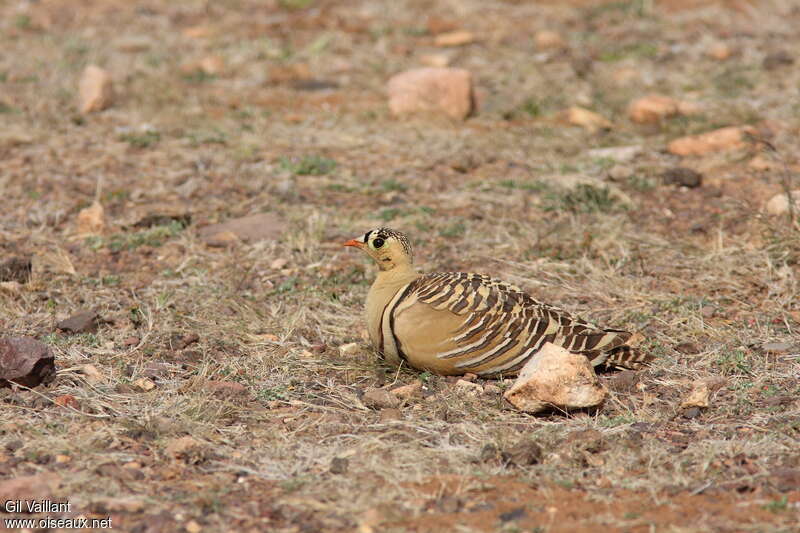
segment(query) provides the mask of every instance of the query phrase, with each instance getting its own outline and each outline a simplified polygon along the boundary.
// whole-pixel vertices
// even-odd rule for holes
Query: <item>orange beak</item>
[[[364,243],[362,243],[354,239],[352,239],[342,244],[344,245],[342,246],[348,246],[362,248]]]

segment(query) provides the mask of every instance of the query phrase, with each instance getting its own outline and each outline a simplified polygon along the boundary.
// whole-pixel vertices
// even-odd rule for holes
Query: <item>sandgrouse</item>
[[[639,369],[648,357],[630,345],[632,334],[621,330],[600,328],[555,307],[539,302],[516,287],[480,274],[453,272],[420,274],[414,269],[412,250],[409,240],[403,233],[387,228],[378,228],[343,244],[363,249],[377,264],[379,271],[366,299],[366,315],[370,339],[379,355],[395,365],[403,361],[412,367],[445,375],[476,374],[480,376],[515,375],[547,341],[588,357],[593,366]]]

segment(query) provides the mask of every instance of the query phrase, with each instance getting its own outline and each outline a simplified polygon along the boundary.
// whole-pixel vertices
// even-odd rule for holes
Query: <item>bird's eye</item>
[[[381,238],[379,237],[374,240],[373,243],[374,248],[379,248],[383,246],[385,241]]]

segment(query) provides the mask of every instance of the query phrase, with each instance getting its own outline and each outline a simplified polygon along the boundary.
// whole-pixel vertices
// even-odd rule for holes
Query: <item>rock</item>
[[[612,128],[613,124],[603,116],[599,114],[581,107],[573,106],[563,112],[563,117],[565,121],[572,125],[578,126],[582,127],[592,133],[595,133],[602,130],[608,130]]]
[[[631,178],[634,174],[634,170],[630,166],[618,164],[616,164],[608,170],[607,175],[608,179],[613,182],[622,182]]]
[[[247,387],[237,382],[222,380],[208,380],[203,384],[203,388],[213,395],[220,398],[230,398],[246,396],[249,393]]]
[[[195,332],[191,332],[183,335],[178,334],[175,338],[170,340],[170,347],[175,350],[182,350],[195,343],[199,342],[200,338],[199,334]]]
[[[206,244],[211,247],[220,248],[227,248],[233,246],[241,241],[236,234],[230,231],[221,231],[205,237]]]
[[[529,438],[523,438],[507,450],[507,460],[508,464],[519,466],[527,466],[537,464],[541,462],[543,455],[543,451],[540,445]]]
[[[391,390],[390,392],[397,397],[403,399],[408,399],[414,397],[418,397],[422,395],[422,385],[420,381],[416,381],[412,383]]]
[[[446,67],[450,64],[452,58],[448,55],[443,53],[437,54],[427,54],[419,56],[419,62],[424,65],[430,67],[435,67],[439,68]]]
[[[676,345],[675,345],[674,349],[680,353],[688,355],[698,354],[702,351],[699,345],[695,344],[697,343],[686,341],[688,342],[682,342]]]
[[[360,343],[349,343],[341,345],[338,348],[340,355],[345,356],[350,356],[356,354],[360,351]]]
[[[526,412],[535,413],[554,407],[565,410],[598,406],[605,400],[606,390],[599,381],[591,365],[585,356],[572,353],[561,347],[546,342],[537,354],[523,367],[516,381],[504,396],[515,408]]]
[[[460,46],[472,43],[476,40],[475,36],[472,32],[460,30],[438,34],[434,40],[434,45],[440,47],[449,47]]]
[[[192,220],[192,215],[186,207],[178,204],[157,203],[145,205],[142,210],[134,214],[134,221],[131,226],[138,229],[142,229],[175,224],[184,227],[189,226]]]
[[[597,453],[606,449],[606,443],[602,433],[595,429],[588,428],[571,432],[564,441],[563,445],[574,451],[584,451],[592,453]]]
[[[726,384],[727,380],[720,376],[715,376],[703,379],[694,383],[692,388],[688,395],[682,402],[680,407],[685,409],[694,407],[699,408],[706,408],[710,405],[709,400],[710,394],[714,392]]]
[[[22,440],[16,439],[8,441],[5,445],[5,449],[10,452],[13,453],[22,448],[23,448],[24,444]]]
[[[763,172],[767,172],[774,171],[780,169],[780,165],[776,162],[767,157],[763,154],[758,154],[748,163],[748,167],[754,170]]]
[[[475,394],[479,394],[483,392],[483,387],[476,383],[464,379],[460,379],[455,382],[455,387],[461,390],[466,392]]]
[[[185,76],[203,75],[204,74],[208,76],[219,76],[225,68],[225,61],[221,56],[211,55],[200,59],[181,65],[181,72]]]
[[[390,111],[396,116],[417,113],[441,112],[454,119],[464,120],[473,110],[474,100],[471,72],[456,68],[438,68],[428,67],[405,71],[392,77],[387,84]]]
[[[113,85],[111,76],[107,71],[95,65],[88,65],[83,72],[79,85],[79,93],[80,99],[79,110],[84,114],[103,110],[107,108],[111,105],[113,97]]]
[[[683,417],[689,419],[697,418],[697,417],[701,415],[702,412],[700,408],[696,406],[692,407],[690,407],[686,409],[683,413]]]
[[[540,50],[553,49],[561,49],[566,48],[567,44],[563,37],[557,32],[550,30],[541,30],[535,34],[534,39],[536,48]]]
[[[730,46],[729,47],[726,43],[718,42],[712,44],[706,51],[706,55],[716,60],[723,61],[731,57],[733,52]]]
[[[138,379],[133,382],[133,386],[140,391],[144,392],[148,392],[152,390],[157,387],[151,379],[144,377]]]
[[[341,457],[336,457],[331,460],[329,471],[333,474],[339,475],[347,473],[349,466],[349,459]]]
[[[506,461],[503,453],[496,445],[491,443],[487,443],[482,448],[478,458],[478,461],[486,463],[498,463],[505,464]]]
[[[101,235],[105,227],[104,207],[96,200],[92,205],[83,209],[78,213],[76,221],[76,234],[81,237],[93,235]]]
[[[784,355],[788,354],[793,351],[798,349],[798,346],[789,342],[769,342],[761,345],[760,347],[762,351],[769,354],[778,355]]]
[[[710,391],[707,384],[703,382],[701,382],[694,385],[692,389],[687,396],[681,403],[681,408],[688,408],[692,407],[705,408],[709,407],[709,401]]]
[[[399,409],[395,408],[385,408],[380,410],[380,422],[385,423],[402,419],[402,413]]]
[[[154,41],[148,36],[143,35],[137,36],[123,37],[114,41],[115,48],[121,52],[128,53],[138,53],[147,51],[155,45]]]
[[[669,143],[668,147],[668,151],[673,154],[683,156],[701,156],[713,153],[744,148],[748,146],[747,137],[748,133],[752,135],[756,134],[756,130],[751,127],[726,127],[717,130],[694,136],[688,136],[676,139]]]
[[[317,344],[312,344],[310,347],[310,351],[315,354],[322,354],[326,352],[328,347],[325,343],[315,343]]]
[[[455,496],[447,495],[441,495],[433,502],[437,510],[445,514],[456,514],[462,509],[464,502],[462,499]]]
[[[55,327],[70,334],[86,333],[96,331],[98,326],[98,316],[96,312],[92,310],[83,310],[73,314],[73,315],[68,318],[57,323]]]
[[[77,399],[71,395],[68,394],[55,397],[53,401],[56,406],[63,407],[68,407],[76,410],[80,410],[80,405]]]
[[[579,53],[571,58],[570,65],[575,75],[579,78],[584,79],[592,73],[594,69],[594,59],[590,54],[584,53]]]
[[[214,237],[226,232],[233,234],[237,238],[247,242],[254,242],[264,240],[276,240],[282,237],[286,229],[286,223],[277,215],[273,213],[262,213],[226,221],[222,223],[214,224],[201,228],[199,232],[201,238],[207,242]]]
[[[488,383],[483,386],[483,392],[486,394],[495,395],[499,395],[503,392],[501,388],[494,384]]]
[[[12,257],[0,263],[0,282],[10,282],[27,283],[29,279],[32,269],[31,257]]]
[[[692,169],[685,167],[675,167],[668,169],[662,173],[662,180],[665,185],[675,185],[693,188],[699,187],[702,183],[702,174]]]
[[[7,337],[0,339],[0,387],[10,387],[11,382],[27,387],[32,388],[42,383],[49,383],[55,375],[54,357],[49,347],[45,344],[29,337]]]
[[[294,64],[280,65],[274,65],[270,67],[269,76],[269,81],[276,84],[283,83],[289,83],[304,80],[308,80],[312,78],[312,73],[308,63],[292,63]]]
[[[657,123],[666,118],[677,115],[693,115],[702,111],[702,106],[693,102],[679,101],[669,97],[657,94],[650,94],[650,95],[640,98],[631,102],[628,108],[629,118],[634,122],[645,124],[648,123]]]
[[[665,96],[656,94],[652,94],[633,101],[628,108],[628,115],[633,122],[642,123],[657,123],[664,119],[679,114],[679,103],[675,99]]]
[[[630,162],[631,161],[643,153],[643,147],[639,145],[635,145],[633,146],[629,146],[611,147],[592,149],[587,152],[590,157],[597,158],[612,159],[617,162],[622,163]]]
[[[210,55],[202,58],[197,64],[197,68],[204,73],[210,75],[221,75],[225,68],[225,62],[221,55]]]
[[[103,375],[95,365],[89,364],[85,364],[77,367],[77,369],[84,377],[87,382],[91,384],[95,384],[104,381],[105,379]]]
[[[362,401],[365,406],[373,409],[396,408],[401,404],[401,400],[398,397],[391,394],[386,390],[382,389],[370,388],[365,391]]]
[[[134,346],[138,345],[141,341],[141,338],[137,336],[132,336],[124,339],[123,338],[122,345],[125,346]]]
[[[507,466],[528,466],[541,462],[543,454],[542,449],[536,442],[524,436],[520,441],[510,447],[503,449],[492,443],[485,444],[478,457],[478,461],[486,463],[495,463]]]
[[[190,436],[185,436],[173,439],[167,444],[165,449],[166,453],[171,456],[177,458],[187,457],[196,451],[202,448],[203,444]]]
[[[172,368],[170,364],[162,361],[149,361],[141,368],[139,373],[143,377],[149,378],[157,381],[170,372]],[[131,372],[134,370],[131,366]]]
[[[452,19],[440,17],[433,15],[435,16],[429,16],[425,25],[428,32],[433,35],[441,34],[442,33],[455,31],[459,27],[458,22]]]
[[[506,512],[504,512],[499,514],[498,517],[501,523],[505,523],[519,520],[527,516],[527,510],[523,507],[518,507]]]
[[[615,392],[620,393],[625,393],[634,391],[639,381],[640,373],[632,370],[624,370],[613,375],[607,382],[610,389]]]
[[[790,195],[785,193],[781,193],[772,197],[765,205],[765,211],[770,215],[776,216],[788,213],[790,208]],[[791,199],[793,200],[795,213],[800,212],[800,189],[791,191]]]
[[[800,490],[800,468],[778,468],[771,471],[767,479],[778,491],[782,492],[795,491]],[[1,489],[0,494],[2,494]]]
[[[786,50],[782,50],[767,55],[762,62],[762,67],[767,70],[773,70],[777,68],[794,64],[794,58]]]
[[[57,474],[51,473],[43,473],[35,475],[19,477],[0,481],[0,501],[5,502],[18,500],[39,501],[46,499],[53,499],[53,494],[59,487],[61,480]]]
[[[384,529],[380,527],[387,518],[385,508],[375,507],[366,510],[359,516],[357,529],[355,529],[355,533],[378,533],[384,530]]]

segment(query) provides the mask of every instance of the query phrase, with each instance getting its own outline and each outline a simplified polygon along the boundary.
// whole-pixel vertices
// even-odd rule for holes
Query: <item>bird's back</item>
[[[382,325],[384,338],[389,339],[389,355],[405,359],[411,366],[444,374],[462,374],[469,372],[484,376],[500,374],[513,375],[548,341],[587,356],[593,364],[637,369],[646,358],[628,343],[633,334],[620,330],[600,328],[553,306],[537,301],[517,287],[480,274],[445,272],[420,276],[402,289],[384,311]]]

